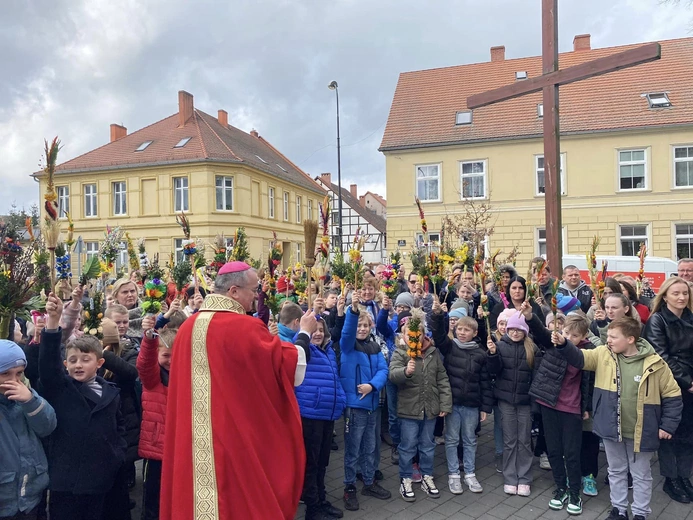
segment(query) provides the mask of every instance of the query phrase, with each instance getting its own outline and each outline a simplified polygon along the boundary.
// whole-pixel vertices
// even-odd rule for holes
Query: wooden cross
[[[636,48],[560,70],[558,66],[558,31],[557,0],[542,0],[542,55],[543,75],[468,97],[467,105],[470,110],[540,91],[543,91],[543,128],[544,150],[545,187],[546,241],[548,262],[559,277],[562,270],[562,236],[560,160],[559,93],[559,85],[564,85],[629,67],[660,59],[662,50],[658,43],[647,44]]]

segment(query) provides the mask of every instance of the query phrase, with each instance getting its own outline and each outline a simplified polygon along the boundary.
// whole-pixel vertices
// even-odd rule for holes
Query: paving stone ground
[[[529,520],[563,520],[569,518],[578,518],[582,520],[594,520],[606,518],[610,508],[609,489],[603,482],[606,471],[606,461],[604,453],[600,453],[600,473],[597,479],[599,497],[583,497],[583,513],[578,517],[570,517],[566,511],[553,511],[548,508],[548,503],[554,488],[552,472],[540,469],[536,457],[533,469],[533,480],[531,497],[508,496],[503,493],[502,476],[495,471],[494,457],[493,418],[489,415],[489,420],[483,424],[478,438],[476,475],[484,489],[482,494],[473,494],[467,488],[462,495],[452,495],[447,488],[447,466],[445,462],[444,445],[436,447],[434,474],[441,496],[437,499],[429,498],[415,485],[417,500],[413,503],[405,503],[399,495],[398,467],[390,463],[390,447],[383,443],[380,469],[386,478],[381,484],[393,494],[391,500],[383,501],[360,495],[362,483],[358,483],[360,510],[355,512],[345,511],[344,520],[411,520],[415,519],[432,520],[504,520],[508,519]],[[659,474],[659,466],[655,455],[652,469],[654,490],[651,503],[652,513],[649,520],[693,520],[693,504],[686,505],[671,501],[661,488],[663,479]],[[343,446],[342,426],[341,421],[337,424],[339,450],[331,453],[331,460],[326,476],[327,497],[334,505],[343,509]],[[137,501],[137,507],[133,510],[132,519],[139,520],[142,491],[141,482],[141,466],[138,462],[138,480],[136,488],[131,492],[131,497]],[[295,520],[304,520],[305,507],[301,504]]]

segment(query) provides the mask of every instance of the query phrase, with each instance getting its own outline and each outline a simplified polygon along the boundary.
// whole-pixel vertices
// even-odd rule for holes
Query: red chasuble
[[[182,324],[174,344],[169,386],[161,490],[161,520],[224,520],[228,519],[275,520],[294,519],[302,489],[305,465],[305,455],[300,414],[294,391],[294,379],[298,358],[297,348],[270,334],[261,320],[241,314],[237,302],[221,296],[209,295],[201,311]]]

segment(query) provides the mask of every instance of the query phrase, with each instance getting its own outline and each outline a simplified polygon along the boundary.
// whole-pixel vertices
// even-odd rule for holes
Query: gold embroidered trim
[[[217,294],[209,294],[205,299],[200,309],[200,312],[209,311],[226,311],[235,313],[245,315],[246,311],[240,303],[228,297]]]
[[[211,377],[206,346],[207,332],[214,312],[204,312],[198,316],[193,327],[192,340],[192,378],[191,382],[192,392],[192,425],[193,459],[194,511],[195,520],[219,520],[218,497],[214,458],[211,410]]]

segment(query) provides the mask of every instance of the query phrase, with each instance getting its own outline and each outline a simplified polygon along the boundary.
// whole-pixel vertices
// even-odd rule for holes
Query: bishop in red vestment
[[[305,455],[299,409],[293,389],[303,378],[310,335],[316,327],[313,314],[303,316],[301,333],[295,345],[283,342],[278,337],[271,335],[262,321],[246,314],[251,308],[257,293],[258,279],[256,272],[245,263],[232,262],[222,267],[215,282],[215,294],[208,295],[200,311],[182,325],[175,340],[170,374],[162,476],[160,519],[165,520],[277,520],[294,518],[302,489]]]

